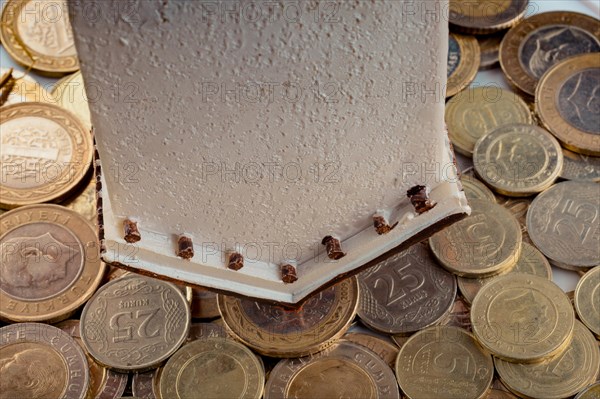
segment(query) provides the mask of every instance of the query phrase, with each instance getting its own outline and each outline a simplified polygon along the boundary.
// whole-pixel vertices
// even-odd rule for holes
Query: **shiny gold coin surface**
[[[399,351],[399,347],[381,338],[369,334],[354,332],[345,334],[342,338],[344,340],[350,341],[363,346],[369,349],[387,363],[390,368],[394,367],[396,358]]]
[[[396,376],[401,389],[407,397],[412,399],[419,398],[485,398],[492,381],[494,372],[492,359],[491,355],[480,347],[472,334],[460,328],[444,326],[435,326],[421,331],[413,335],[401,349],[396,362]]]
[[[53,103],[56,101],[52,95],[38,82],[28,75],[14,71],[13,71],[12,75],[15,80],[14,85],[3,106],[25,102],[42,102]],[[0,68],[0,76],[9,71],[9,69],[4,68]]]
[[[105,268],[100,260],[98,240],[94,229],[85,219],[74,212],[61,206],[48,204],[22,207],[0,215],[0,318],[14,322],[35,321],[56,322],[67,318],[78,308],[90,298],[102,280]]]
[[[454,33],[449,33],[449,40],[448,65],[447,77],[446,97],[452,97],[467,87],[474,79],[478,70],[480,61],[480,52],[478,43],[476,39],[470,36],[461,35]]]
[[[439,266],[426,245],[419,243],[408,249],[381,262],[357,275],[360,287],[358,315],[364,324],[376,330],[389,334],[410,334],[417,331],[435,324],[449,312],[454,302],[457,290],[456,277]]]
[[[0,38],[5,49],[14,60],[25,67],[31,67],[39,73],[54,76],[77,71],[79,67],[78,59],[68,14],[67,0],[8,0],[4,5],[1,17],[0,32]]]
[[[320,353],[302,358],[281,360],[273,370],[265,388],[264,399],[307,399],[322,398],[399,399],[400,395],[394,373],[386,363],[371,351],[362,346],[352,342],[342,341]]]
[[[207,319],[219,317],[220,315],[218,307],[217,294],[208,290],[198,287],[192,287],[192,302],[191,309],[193,318]]]
[[[600,337],[600,266],[598,266],[589,271],[581,278],[576,287],[574,299],[576,311],[581,321],[598,337]]]
[[[600,157],[596,157],[575,153],[563,148],[563,167],[560,174],[560,178],[567,180],[600,182]]]
[[[520,124],[502,126],[478,140],[475,146],[473,158],[475,169],[479,177],[496,191],[506,196],[529,196],[542,191],[549,187],[559,175],[563,164],[563,158],[561,146],[555,138],[543,128],[534,125]]]
[[[556,184],[536,197],[533,201],[527,214],[527,227],[529,235],[536,247],[550,259],[568,265],[589,268],[597,265],[600,258],[600,185],[589,182],[576,182],[568,181]]]
[[[55,327],[37,323],[22,323],[7,326],[0,328],[0,366],[2,373],[0,380],[0,399],[28,398],[33,399],[61,398],[66,399],[85,399],[88,388],[90,376],[84,352],[68,334]]]
[[[537,364],[522,364],[506,362],[500,359],[495,359],[496,369],[501,379],[511,390],[520,395],[531,398],[555,399],[571,397],[595,380],[600,364],[600,354],[597,341],[581,322],[575,320],[574,335],[570,344],[563,352],[544,362]]]
[[[560,12],[548,12],[534,15],[522,21],[507,32],[501,44],[500,51],[500,64],[505,75],[511,84],[530,96],[534,96],[537,84],[547,70],[561,61],[578,54],[600,52],[600,26],[597,19],[580,13],[558,11]]]
[[[540,81],[536,91],[536,112],[544,126],[570,150],[580,153],[595,156],[600,156],[600,112],[598,106],[598,94],[597,89],[600,85],[600,58],[597,53],[576,56],[562,62],[549,69]]]
[[[496,199],[494,193],[484,184],[476,178],[464,174],[461,178],[461,182],[467,199],[475,199],[488,200],[491,202],[495,203]]]
[[[499,51],[500,45],[505,33],[504,31],[489,35],[478,36],[476,37],[478,41],[480,49],[480,63],[479,70],[485,70],[494,68],[499,66]]]
[[[523,241],[520,255],[514,267],[507,272],[510,273],[524,273],[539,276],[552,281],[552,270],[550,264],[543,254],[533,246]],[[458,279],[458,286],[465,299],[471,304],[481,288],[492,280],[495,277],[487,278],[472,279],[460,277]]]
[[[575,315],[569,299],[558,286],[546,278],[522,273],[511,273],[504,276],[498,276],[481,288],[471,307],[471,319],[473,331],[479,342],[496,356],[511,361],[527,363],[539,362],[558,353],[572,338]]]
[[[509,28],[522,19],[527,9],[529,2],[528,0],[496,0],[492,1],[488,0],[450,0],[449,21],[453,28],[467,33],[482,34],[486,34],[495,32]]]
[[[82,74],[78,71],[76,73],[63,78],[55,85],[52,91],[52,94],[56,99],[58,105],[68,110],[77,116],[85,127],[89,130],[92,128],[91,117]]]
[[[472,211],[471,215],[435,234],[429,240],[430,246],[434,255],[443,267],[459,276],[468,277],[487,277],[499,274],[514,266],[520,255],[522,238],[521,231],[517,221],[511,213],[500,205],[492,203],[486,200],[470,200]]]
[[[445,118],[448,128],[448,132],[455,150],[467,156],[472,156],[476,142],[482,137],[503,126],[517,123],[528,124],[533,124],[533,118],[529,107],[517,94],[494,87],[480,87],[472,89],[467,89],[448,101],[446,105]]]
[[[243,345],[230,339],[220,338],[208,338],[201,340],[196,340],[182,347],[167,361],[162,372],[159,383],[161,397],[170,399],[201,398],[230,399],[230,398],[257,399],[262,397],[265,379],[263,365],[252,351]]]
[[[190,311],[185,296],[175,285],[167,282],[137,275],[130,275],[112,281],[102,286],[86,304],[81,315],[81,337],[86,349],[100,364],[118,371],[124,372],[137,370],[142,371],[156,367],[174,353],[186,340],[190,325]]]
[[[355,277],[344,280],[314,295],[298,308],[288,308],[278,305],[218,294],[218,304],[224,323],[232,331],[236,338],[259,353],[270,357],[297,357],[319,352],[332,344],[347,331],[355,315],[358,304],[358,283]]]
[[[66,197],[83,179],[91,164],[93,151],[91,135],[71,113],[55,105],[31,102],[4,106],[0,115],[0,164],[2,171],[0,186],[0,207],[9,208],[62,199]]]
[[[580,392],[574,399],[600,399],[600,382],[597,382],[589,386]]]

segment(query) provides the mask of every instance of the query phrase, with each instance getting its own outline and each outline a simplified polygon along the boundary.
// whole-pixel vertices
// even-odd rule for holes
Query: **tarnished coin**
[[[562,62],[549,69],[541,79],[537,87],[535,108],[541,122],[566,148],[579,153],[596,156],[600,156],[600,109],[598,92],[600,85],[600,58],[597,53],[576,56]],[[600,26],[597,20],[595,25]]]
[[[193,318],[199,318],[204,319],[211,318],[215,318],[220,316],[217,299],[217,294],[211,291],[197,287],[192,287],[192,300],[191,309]]]
[[[376,354],[392,368],[394,368],[396,358],[399,351],[399,347],[381,338],[368,334],[354,332],[345,334],[342,338],[342,340],[350,341],[363,346],[369,349]]]
[[[524,273],[539,276],[552,281],[552,270],[548,261],[540,251],[530,244],[523,242],[520,256],[515,265],[508,273]],[[495,277],[487,278],[479,278],[477,279],[458,277],[458,286],[460,291],[466,300],[471,303],[481,288],[492,280]]]
[[[197,340],[185,345],[180,349],[168,360],[163,369],[159,384],[161,397],[170,399],[187,398],[239,398],[258,399],[262,397],[265,379],[263,366],[257,357],[247,348],[241,344],[230,339],[218,338],[209,338],[201,340]]]
[[[472,330],[470,318],[470,310],[469,305],[466,301],[461,295],[457,295],[453,306],[449,314],[448,314],[440,321],[439,325],[446,326],[450,326],[462,328],[468,331]],[[395,338],[394,338],[395,342],[397,342]]]
[[[480,61],[480,53],[479,46],[476,39],[470,36],[465,36],[450,32],[449,37],[448,64],[446,94],[446,98],[453,96],[467,87],[474,79],[478,70]]]
[[[192,323],[188,335],[188,341],[192,341],[200,339],[215,338],[215,337],[226,338],[230,337],[230,336],[226,329],[222,326],[218,325],[214,323]]]
[[[22,323],[7,326],[0,328],[0,369],[2,373],[0,380],[0,398],[4,399],[27,398],[40,398],[85,399],[89,384],[89,372],[84,352],[68,334],[53,326],[36,323]]]
[[[141,371],[153,368],[172,355],[187,338],[190,325],[190,311],[185,297],[175,285],[167,282],[137,275],[129,275],[110,282],[100,288],[84,307],[81,316],[81,336],[86,349],[99,363],[118,371]]]
[[[482,137],[502,126],[518,123],[527,124],[533,124],[533,118],[529,107],[517,94],[494,87],[480,87],[472,89],[467,89],[448,101],[446,105],[445,118],[448,128],[449,135],[455,150],[467,156],[472,156],[475,143]]]
[[[90,175],[87,185],[84,186],[82,191],[76,195],[76,196],[65,201],[63,205],[73,210],[81,215],[94,225],[98,224],[97,223],[96,198],[96,178],[94,174]]]
[[[356,278],[348,278],[312,296],[298,308],[288,308],[283,306],[225,295],[218,295],[219,308],[226,327],[230,329],[237,339],[261,354],[273,357],[297,357],[319,352],[332,344],[347,331],[355,315],[358,303],[358,284]]]
[[[500,127],[478,140],[474,148],[473,160],[475,169],[479,177],[496,191],[504,195],[521,197],[528,196],[541,192],[552,185],[560,173],[563,163],[562,150],[557,140],[543,128],[534,125],[520,124],[513,124]]]
[[[28,75],[15,71],[13,71],[11,75],[14,80],[13,86],[3,106],[24,102],[46,102],[51,103],[55,102],[54,97],[37,81]],[[10,70],[5,68],[0,68],[0,76],[2,76]]]
[[[499,50],[501,42],[506,32],[502,31],[494,34],[478,36],[477,37],[480,49],[480,63],[479,70],[485,70],[494,68],[499,66]]]
[[[600,382],[597,382],[589,386],[580,392],[574,399],[600,399]]]
[[[25,67],[31,67],[39,73],[54,76],[77,71],[79,67],[78,59],[68,14],[67,0],[8,0],[4,5],[1,18],[0,31],[0,38],[5,49],[14,60]]]
[[[434,326],[414,334],[401,349],[396,362],[396,375],[401,389],[405,395],[412,399],[419,398],[443,398],[447,399],[458,398],[484,398],[492,382],[494,371],[491,355],[480,347],[472,334],[460,328],[445,326]]]
[[[563,148],[563,167],[560,174],[560,178],[567,180],[600,182],[600,157],[594,157],[576,153]]]
[[[90,134],[71,113],[53,104],[49,104],[29,102],[5,106],[0,114],[0,166],[2,170],[0,185],[0,207],[8,208],[63,199],[77,186],[84,177],[90,166],[92,159],[92,139]]]
[[[419,243],[400,253],[390,257],[357,275],[360,288],[360,300],[357,313],[364,324],[376,330],[389,334],[410,334],[436,323],[448,313],[454,302],[457,290],[456,277],[450,273],[438,266],[426,245]]]
[[[0,215],[0,318],[16,322],[31,321],[56,322],[67,318],[91,297],[103,278],[105,267],[100,258],[97,236],[92,226],[82,217],[73,211],[57,205],[32,205],[13,210]]]
[[[522,236],[518,222],[510,212],[501,206],[485,200],[470,200],[472,211],[471,215],[439,232],[432,236],[429,241],[433,253],[443,267],[460,276],[467,277],[487,277],[499,274],[513,267],[520,256]]]
[[[516,87],[530,96],[534,96],[538,81],[550,67],[565,59],[578,54],[596,52],[600,51],[600,26],[597,19],[580,13],[559,11],[561,12],[550,12],[534,15],[522,21],[507,32],[501,44],[500,51],[500,61],[502,69],[508,80]]]
[[[399,399],[400,395],[394,373],[385,362],[372,352],[361,345],[346,341],[341,341],[330,348],[313,356],[301,358],[281,360],[273,370],[265,388],[264,399],[303,399],[326,398]]]
[[[589,271],[581,278],[576,287],[574,299],[576,311],[581,321],[598,337],[600,337],[600,266],[598,266]]]
[[[91,117],[82,74],[79,71],[71,75],[65,77],[58,81],[52,90],[52,94],[55,98],[58,105],[68,110],[77,116],[85,127],[89,130],[92,128]]]
[[[159,385],[159,381],[162,370],[162,366],[154,370],[142,373],[134,373],[132,377],[131,389],[134,396],[143,399],[160,399]]]
[[[600,364],[600,354],[597,341],[581,322],[575,320],[574,335],[572,341],[563,352],[544,362],[537,364],[524,364],[512,363],[499,359],[495,359],[496,370],[504,384],[517,394],[530,398],[555,399],[571,397],[595,380]]]
[[[89,368],[90,378],[89,394],[96,399],[116,399],[122,396],[126,387],[128,379],[128,374],[114,372],[100,365],[90,356],[86,353],[87,364]],[[80,335],[80,321],[71,319],[59,323],[55,326],[70,335],[79,345],[84,350]]]
[[[496,201],[495,195],[493,193],[487,186],[477,179],[468,175],[462,175],[461,178],[461,182],[466,196],[468,200],[475,199],[488,200],[491,202],[495,203]]]
[[[552,260],[573,266],[586,267],[592,267],[597,265],[600,258],[600,187],[597,183],[568,181],[556,184],[536,197],[533,201],[527,214],[527,228],[531,239],[538,249],[547,257]]]
[[[496,0],[492,1],[488,0],[450,0],[449,17],[449,22],[453,28],[464,32],[478,34],[486,34],[495,32],[509,28],[521,20],[527,10],[529,0]]]
[[[511,273],[504,276],[498,276],[481,288],[471,307],[471,320],[474,333],[480,343],[498,357],[510,361],[526,363],[539,362],[559,353],[572,338],[575,315],[569,299],[557,285],[545,278],[522,273]]]

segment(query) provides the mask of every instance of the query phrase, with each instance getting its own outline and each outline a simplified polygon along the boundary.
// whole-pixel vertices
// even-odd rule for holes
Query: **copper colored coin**
[[[499,66],[499,50],[501,42],[506,32],[502,31],[491,35],[485,35],[477,36],[478,44],[479,42],[481,56],[480,57],[480,63],[479,70],[485,70],[493,68]]]
[[[347,340],[363,346],[369,349],[376,354],[392,368],[394,367],[395,361],[399,351],[399,347],[384,339],[369,334],[354,332],[345,334],[342,338],[343,340]]]
[[[469,305],[465,299],[461,295],[457,295],[453,306],[448,314],[440,321],[439,325],[445,326],[449,326],[458,327],[470,331],[472,330],[470,316],[470,310]]]
[[[160,367],[154,370],[142,373],[133,373],[131,386],[133,395],[138,398],[143,399],[156,399],[160,398],[159,387],[159,380],[162,369]]]
[[[215,318],[220,316],[217,299],[217,294],[204,288],[196,287],[192,287],[192,300],[191,309],[193,318],[197,318],[206,319]]]

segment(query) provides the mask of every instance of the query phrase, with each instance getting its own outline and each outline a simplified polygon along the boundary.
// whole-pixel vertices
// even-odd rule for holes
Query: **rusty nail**
[[[342,251],[341,246],[340,240],[329,235],[323,238],[322,243],[326,248],[327,254],[330,259],[337,260],[347,255]]]
[[[298,280],[296,269],[293,265],[289,264],[282,264],[281,267],[282,281],[287,284],[292,283]]]
[[[386,234],[398,225],[398,221],[394,225],[390,226],[388,222],[384,216],[380,214],[376,214],[373,216],[374,226],[378,235]]]
[[[177,256],[186,259],[191,259],[194,255],[193,243],[191,238],[183,235],[178,238],[178,245]]]
[[[141,240],[141,236],[137,226],[137,222],[133,221],[129,219],[124,220],[124,230],[125,234],[124,237],[125,241],[129,243],[133,243],[137,242]]]
[[[421,185],[416,185],[407,191],[407,195],[415,209],[415,210],[419,215],[431,209],[436,205],[436,201],[430,199],[427,186]]]
[[[236,271],[241,269],[244,265],[244,259],[243,257],[240,253],[234,252],[229,255],[228,266],[228,268]]]

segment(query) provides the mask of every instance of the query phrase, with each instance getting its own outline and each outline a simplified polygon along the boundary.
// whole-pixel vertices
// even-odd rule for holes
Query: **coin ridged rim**
[[[61,126],[67,134],[73,147],[72,159],[67,163],[75,168],[75,174],[71,167],[64,167],[60,175],[55,178],[50,183],[46,182],[34,188],[12,188],[0,183],[0,207],[10,208],[63,199],[69,195],[83,180],[92,162],[93,150],[92,136],[75,115],[57,105],[37,102],[24,102],[3,107],[0,116],[0,125],[14,119],[33,117],[47,119]]]
[[[333,307],[323,321],[302,333],[302,339],[298,339],[298,332],[289,337],[289,334],[279,334],[258,327],[244,313],[240,305],[241,301],[239,297],[218,294],[218,306],[226,329],[231,332],[234,338],[261,354],[273,357],[300,357],[312,354],[323,350],[330,346],[347,331],[353,320],[359,304],[359,286],[356,277],[351,277],[340,282],[334,286],[336,299]],[[334,316],[338,318],[334,322],[330,319]]]
[[[479,139],[475,145],[473,153],[473,162],[476,173],[483,181],[497,192],[506,196],[529,196],[540,192],[550,187],[559,176],[563,163],[563,156],[560,144],[549,132],[539,126],[524,124],[512,124],[502,126]],[[512,176],[503,176],[499,173],[493,173],[497,170],[494,166],[493,157],[490,152],[493,146],[501,142],[505,137],[514,135],[523,136],[528,135],[534,138],[544,149],[545,161],[540,170],[537,174],[526,179],[519,179]]]
[[[389,365],[393,370],[395,361],[400,348],[398,346],[382,337],[372,335],[368,333],[358,332],[348,332],[341,337],[340,341],[349,341],[362,346],[370,350],[377,355]],[[385,351],[389,353],[393,354],[393,360],[389,362],[379,353],[375,349],[376,346],[380,346]],[[368,345],[365,341],[369,341],[373,342],[373,348]]]
[[[452,27],[463,32],[473,34],[488,34],[493,33],[510,28],[522,20],[528,8],[529,0],[513,0],[508,9],[499,14],[494,15],[499,20],[495,23],[490,23],[490,16],[486,15],[485,17],[478,18],[472,15],[460,14],[464,17],[459,17],[457,12],[453,10],[452,4],[449,9],[449,22]],[[460,20],[463,18],[474,21],[472,23],[465,23]],[[455,2],[454,8],[457,7]]]
[[[496,197],[492,191],[482,182],[478,179],[474,177],[467,175],[461,175],[461,181],[463,188],[463,190],[468,199],[467,191],[470,190],[470,192],[476,195],[476,197],[472,199],[477,199],[488,200],[493,203],[497,203]]]
[[[523,273],[512,273],[497,277],[481,288],[474,300],[471,307],[471,321],[474,334],[480,343],[495,356],[509,362],[532,363],[538,363],[548,359],[561,352],[572,339],[575,321],[574,311],[570,301],[563,291],[554,283],[545,278]],[[556,324],[553,329],[545,334],[546,336],[541,341],[521,344],[501,342],[500,338],[495,340],[488,338],[498,335],[487,319],[489,307],[496,296],[509,289],[534,290],[545,297],[555,306]],[[495,327],[509,329],[510,322],[508,321],[502,325]]]
[[[561,179],[573,181],[583,181],[600,182],[600,157],[594,157],[580,154],[569,150],[563,147],[563,167],[559,176]],[[587,165],[592,166],[592,170],[596,173],[589,173],[583,176],[572,173],[572,169],[576,169],[580,167],[582,170],[585,166],[581,167],[580,161],[571,159],[571,154],[580,157],[584,157],[596,163],[596,166],[592,163]],[[572,168],[568,168],[569,164],[574,166]]]
[[[594,399],[597,397],[595,396],[591,396],[593,392],[592,393],[592,389],[596,391],[596,393],[600,393],[600,382],[595,382],[585,388],[577,394],[574,398],[575,399]],[[590,396],[587,395],[589,394]]]
[[[461,60],[457,66],[453,74],[447,77],[446,94],[446,98],[452,97],[464,89],[468,87],[470,83],[474,80],[479,68],[480,60],[480,51],[478,42],[474,37],[462,35],[454,33],[450,33],[454,38],[458,44],[461,56]]]
[[[568,149],[578,153],[595,156],[600,156],[600,135],[584,131],[570,124],[562,118],[561,113],[556,104],[556,100],[565,80],[571,77],[575,73],[589,69],[594,69],[600,71],[600,57],[598,53],[588,53],[569,58],[553,66],[541,77],[536,90],[535,110],[543,126],[550,132]],[[596,22],[599,27],[600,23]]]
[[[29,47],[25,50],[24,46],[27,46],[20,38],[18,31],[19,18],[21,11],[31,0],[8,0],[4,5],[0,19],[0,40],[8,54],[19,64],[27,68],[31,67],[38,72],[47,76],[59,76],[66,73],[70,73],[79,70],[79,61],[77,55],[62,57],[54,57],[40,53]]]
[[[71,234],[79,239],[84,250],[82,254],[83,266],[78,276],[72,284],[58,294],[40,301],[31,301],[19,300],[0,289],[0,319],[16,322],[33,322],[42,321],[54,323],[68,318],[92,296],[104,277],[106,266],[100,259],[98,239],[94,228],[85,218],[74,211],[59,205],[49,204],[34,205],[24,206],[0,215],[0,242],[8,233],[21,226],[33,223],[53,223],[48,214],[54,215],[58,214],[68,218],[67,224],[53,222],[68,230]],[[19,307],[38,312],[31,316],[25,315]],[[25,215],[30,215],[31,219],[25,220],[19,220]],[[46,212],[46,217],[42,218],[40,212]],[[64,298],[71,299],[68,303],[63,302]],[[81,234],[76,234],[76,229],[79,229]],[[16,219],[9,225],[12,218]],[[37,211],[39,215],[33,215]]]
[[[587,292],[594,287],[592,282],[589,280],[594,280],[598,284],[595,288],[596,289],[600,290],[600,266],[596,266],[595,268],[585,273],[576,286],[574,298],[574,307],[580,319],[583,323],[596,337],[600,337],[600,329],[597,327],[600,325],[597,321],[600,315],[596,314],[589,314],[584,311],[582,302],[586,302],[589,304],[593,304],[593,292]],[[590,282],[592,286],[588,288]],[[594,316],[596,320],[594,324]]]
[[[538,80],[532,77],[522,68],[519,56],[520,45],[527,36],[533,31],[547,25],[573,25],[582,29],[595,36],[600,42],[600,26],[595,18],[576,12],[557,11],[553,12],[547,12],[535,15],[521,21],[509,30],[501,43],[499,53],[499,58],[502,71],[510,84],[519,90],[532,97],[535,95]]]

